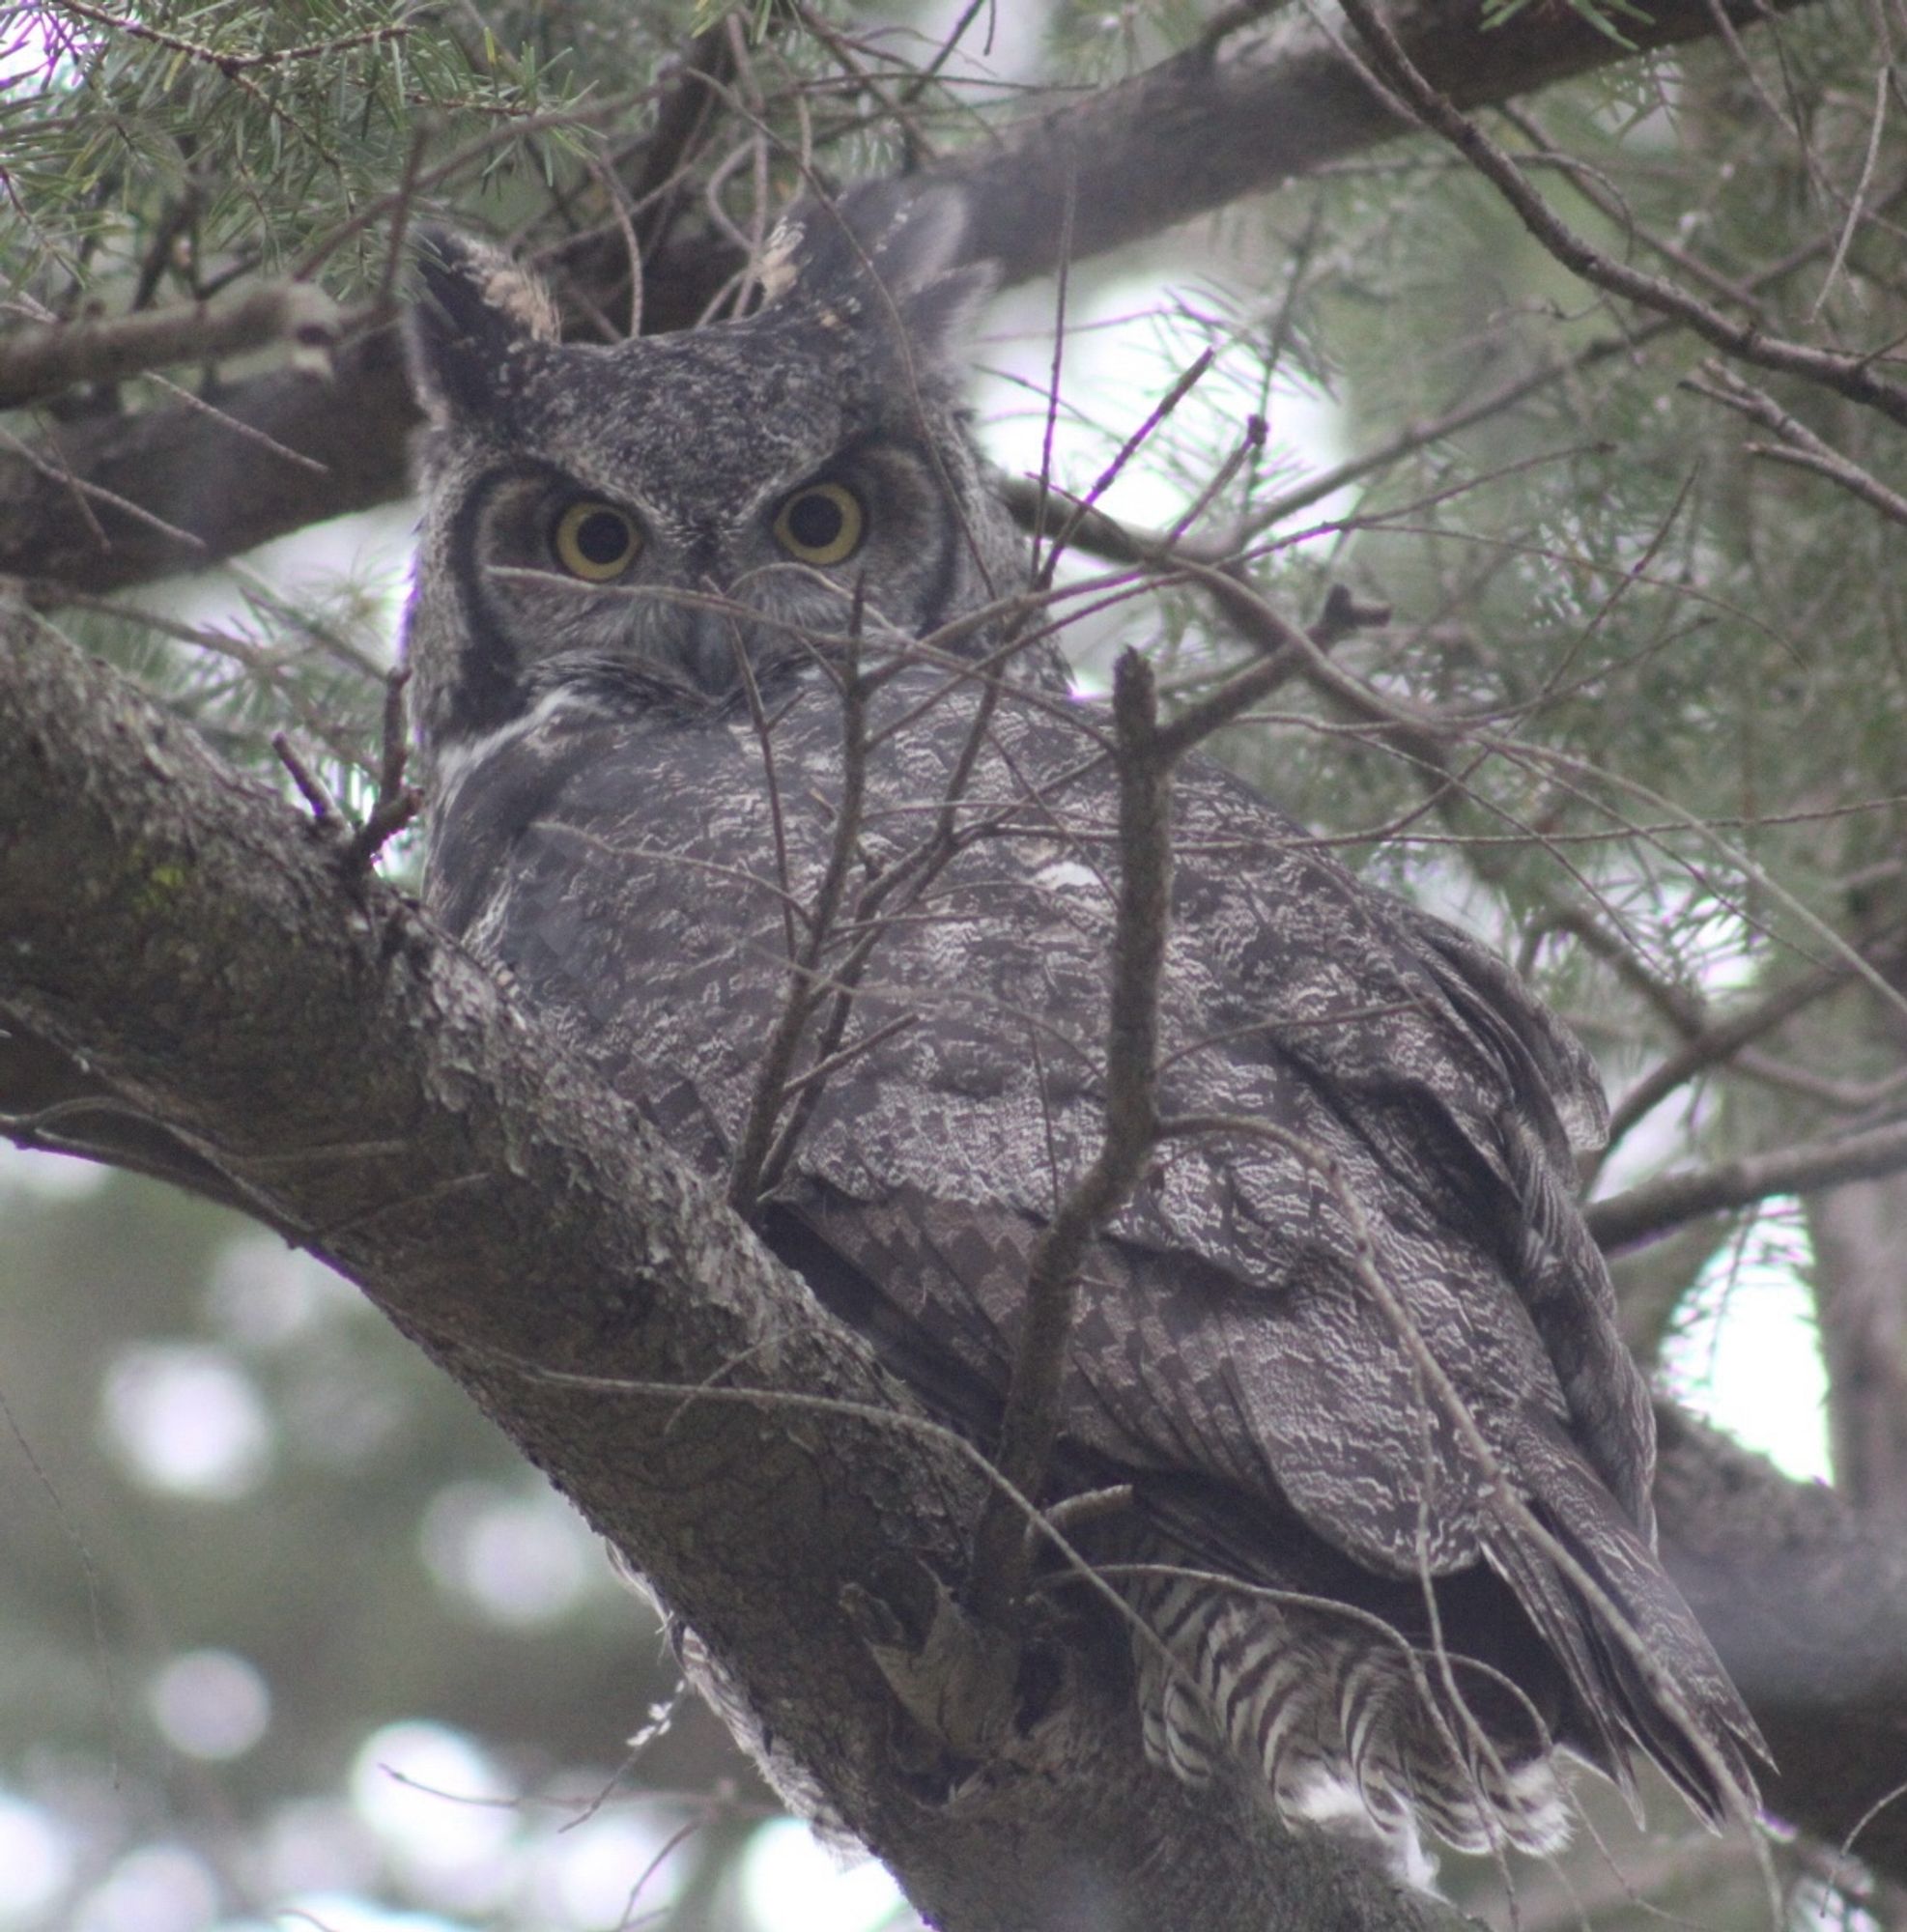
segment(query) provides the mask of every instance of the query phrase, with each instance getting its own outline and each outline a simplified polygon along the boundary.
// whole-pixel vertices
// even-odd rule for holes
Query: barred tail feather
[[[1134,1638],[1144,1735],[1150,1756],[1185,1781],[1203,1782],[1225,1748],[1261,1768],[1273,1802],[1287,1822],[1353,1832],[1376,1840],[1395,1872],[1422,1884],[1436,1869],[1419,1843],[1422,1828],[1462,1851],[1486,1852],[1507,1845],[1530,1852],[1551,1851],[1568,1835],[1568,1810],[1553,1765],[1550,1734],[1523,1696],[1498,1674],[1470,1661],[1426,1656],[1373,1617],[1313,1599],[1223,1584],[1208,1576],[1149,1577],[1129,1590],[1146,1631]]]

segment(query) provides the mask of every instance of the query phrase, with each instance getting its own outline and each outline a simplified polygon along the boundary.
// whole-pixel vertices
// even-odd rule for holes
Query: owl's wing
[[[1502,1573],[1597,1721],[1583,1748],[1619,1772],[1618,1728],[1676,1730],[1580,1592],[1492,1506],[1500,1480],[1599,1559],[1586,1569],[1632,1630],[1647,1630],[1706,1703],[1693,1721],[1735,1765],[1753,1729],[1647,1549],[1652,1432],[1642,1382],[1616,1338],[1608,1279],[1570,1198],[1569,1138],[1597,1124],[1598,1094],[1580,1048],[1474,942],[1356,884],[1266,802],[1214,766],[1188,764],[1178,782],[1173,937],[1163,991],[1166,1113],[1245,1123],[1171,1142],[1094,1255],[1082,1287],[1063,1419],[1068,1444],[1140,1475],[1204,1480],[1216,1512],[1246,1498],[1380,1575],[1404,1579],[1487,1563]],[[840,795],[841,716],[823,678],[777,698],[769,743],[746,716],[552,719],[493,756],[481,799],[446,817],[436,896],[696,1159],[719,1172],[756,1102],[761,1050],[795,987],[814,996],[817,1032],[838,995],[852,995],[765,1223],[821,1292],[861,1300],[856,1321],[914,1352],[913,1379],[972,1414],[1004,1389],[1035,1237],[1097,1146],[1116,849],[1113,782],[1077,718],[1046,693],[1002,698],[978,738],[979,689],[921,668],[890,678],[879,697],[852,893],[811,973],[793,973]]]
[[[1568,1421],[1599,1473],[1631,1509],[1643,1508],[1653,1442],[1641,1382],[1616,1339],[1608,1280],[1570,1199],[1569,1137],[1554,1095],[1593,1120],[1593,1079],[1578,1046],[1475,943],[1359,886],[1258,794],[1213,765],[1195,762],[1178,783],[1173,929],[1164,985],[1164,1111],[1271,1128],[1169,1144],[1105,1243],[1080,1305],[1078,1422],[1132,1458],[1148,1445],[1196,1465],[1292,1499],[1324,1535],[1387,1568],[1423,1561],[1423,1514],[1409,1482],[1372,1483],[1371,1469],[1422,1472],[1436,1562],[1468,1561],[1485,1479],[1424,1390],[1401,1321],[1413,1326],[1494,1440],[1527,1404]],[[971,822],[1017,805],[1021,813],[953,863],[881,940],[863,981],[867,1031],[908,1015],[915,1024],[840,1068],[814,1108],[799,1156],[797,1193],[844,1243],[861,1212],[872,1268],[923,1321],[1010,1337],[1017,1324],[1028,1242],[1097,1147],[1114,880],[1112,780],[1103,768],[1055,788],[1050,778],[1078,767],[1084,735],[1058,706],[1004,706],[966,798]],[[956,713],[895,750],[894,821],[943,791],[962,742]],[[945,1265],[949,1220],[999,1259]],[[785,791],[798,793],[802,738],[779,746]],[[823,711],[811,759],[819,782],[834,753]],[[907,1227],[923,1231],[910,1266]]]

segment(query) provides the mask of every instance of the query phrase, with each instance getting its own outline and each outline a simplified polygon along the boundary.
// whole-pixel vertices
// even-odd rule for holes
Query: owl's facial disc
[[[557,309],[536,279],[487,243],[437,231],[422,238],[405,344],[414,387],[429,423],[419,450],[430,507],[407,635],[419,736],[431,748],[478,742],[556,697],[612,709],[732,701],[742,688],[825,658],[846,635],[978,649],[982,626],[957,627],[1025,580],[1023,551],[973,444],[962,403],[969,329],[995,277],[960,253],[965,214],[958,195],[881,185],[869,200],[809,207],[792,216],[763,277],[769,298],[753,314],[699,329],[608,345],[564,340]]]
[[[468,561],[455,577],[466,588],[463,628],[497,684],[518,694],[502,708],[519,711],[557,692],[596,709],[640,708],[667,692],[675,699],[723,703],[829,654],[851,625],[869,637],[895,625],[876,600],[857,603],[857,587],[869,570],[888,572],[897,548],[914,564],[932,553],[917,526],[931,501],[925,463],[904,449],[862,442],[803,463],[794,482],[755,484],[734,476],[721,489],[680,468],[669,444],[651,438],[634,452],[601,444],[575,466],[519,460],[498,464],[473,485],[455,538]]]

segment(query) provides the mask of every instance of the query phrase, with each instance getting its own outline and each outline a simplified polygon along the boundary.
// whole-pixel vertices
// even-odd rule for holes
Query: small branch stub
[[[378,792],[366,818],[356,826],[322,780],[305,762],[283,730],[272,734],[270,747],[310,810],[314,827],[329,835],[350,834],[340,855],[344,869],[356,881],[367,876],[380,850],[417,816],[423,804],[420,789],[405,781],[409,758],[408,725],[404,691],[411,674],[408,667],[396,667],[386,675]]]
[[[382,750],[378,793],[370,812],[354,834],[344,855],[348,869],[356,876],[366,873],[384,845],[417,816],[422,807],[422,792],[406,781],[410,740],[405,691],[412,675],[408,666],[398,666],[387,674],[382,730]]]

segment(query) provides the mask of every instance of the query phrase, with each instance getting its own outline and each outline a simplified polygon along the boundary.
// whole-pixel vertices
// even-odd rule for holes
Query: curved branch
[[[1751,320],[1740,320],[1663,277],[1637,269],[1591,246],[1555,213],[1510,155],[1461,110],[1453,93],[1444,91],[1410,55],[1400,38],[1370,0],[1343,0],[1383,83],[1398,90],[1423,124],[1442,136],[1502,194],[1531,235],[1561,265],[1589,284],[1672,320],[1742,360],[1806,380],[1876,411],[1896,424],[1907,425],[1907,388],[1875,373],[1876,352],[1846,352],[1771,336]]]
[[[1836,957],[1766,993],[1753,1005],[1688,1032],[1681,1044],[1624,1094],[1611,1110],[1607,1148],[1611,1150],[1652,1110],[1705,1070],[1728,1061],[1820,1000],[1836,992],[1852,980],[1857,966],[1849,957]]]

